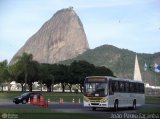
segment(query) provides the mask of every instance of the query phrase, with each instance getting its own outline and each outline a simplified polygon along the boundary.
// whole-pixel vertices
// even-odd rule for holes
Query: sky
[[[0,61],[7,59],[9,62],[13,56],[25,43],[32,35],[38,31],[45,22],[51,18],[56,11],[73,6],[74,9],[82,21],[89,45],[91,49],[106,44],[113,45],[117,47],[126,49],[131,50],[138,53],[151,53],[160,52],[160,0],[0,0]]]

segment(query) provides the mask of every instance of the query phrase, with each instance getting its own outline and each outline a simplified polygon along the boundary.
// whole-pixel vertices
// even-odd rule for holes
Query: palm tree
[[[20,76],[21,78],[23,73],[24,74],[19,66],[19,63],[17,62],[13,64],[8,66],[8,71],[10,75],[10,79],[16,81],[16,82],[21,84],[22,88],[22,92],[23,91],[23,87],[24,81],[20,80]]]
[[[32,54],[23,53],[21,57],[19,57],[18,63],[19,71],[20,69],[23,73],[24,71],[25,79],[24,91],[26,91],[26,86],[27,82],[28,74],[32,73],[30,69],[31,69],[32,65],[32,61],[33,57]]]

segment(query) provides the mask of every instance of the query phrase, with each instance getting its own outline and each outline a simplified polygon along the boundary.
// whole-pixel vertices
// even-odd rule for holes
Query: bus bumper
[[[84,100],[83,105],[84,103],[84,107],[108,107],[108,102],[102,102],[104,103],[100,102],[85,102]]]

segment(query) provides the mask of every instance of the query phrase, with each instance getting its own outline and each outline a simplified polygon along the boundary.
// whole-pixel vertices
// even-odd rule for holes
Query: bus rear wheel
[[[133,101],[133,105],[132,109],[135,110],[136,110],[136,100]]]
[[[114,110],[117,111],[118,109],[118,100],[116,100],[114,104]]]

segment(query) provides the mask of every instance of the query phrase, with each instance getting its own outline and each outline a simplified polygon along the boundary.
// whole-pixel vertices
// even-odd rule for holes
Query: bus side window
[[[125,92],[129,92],[129,86],[128,82],[125,82]]]
[[[120,92],[124,92],[124,82],[122,81],[119,82],[119,88],[120,86],[119,90],[120,88]]]
[[[142,92],[145,93],[145,88],[143,83],[142,86]]]
[[[136,83],[133,83],[133,88],[134,90],[132,91],[137,92],[137,87]]]
[[[129,84],[129,91],[131,94],[134,90],[133,83],[131,81]]]
[[[139,83],[136,83],[136,92],[139,93]]]
[[[114,90],[115,92],[119,92],[119,85],[118,81],[115,81],[114,86]]]
[[[140,93],[144,93],[144,84],[140,84]]]
[[[140,83],[138,83],[138,93],[140,93],[140,87],[141,87]]]
[[[109,95],[113,95],[114,91],[114,82],[113,81],[109,81]]]

